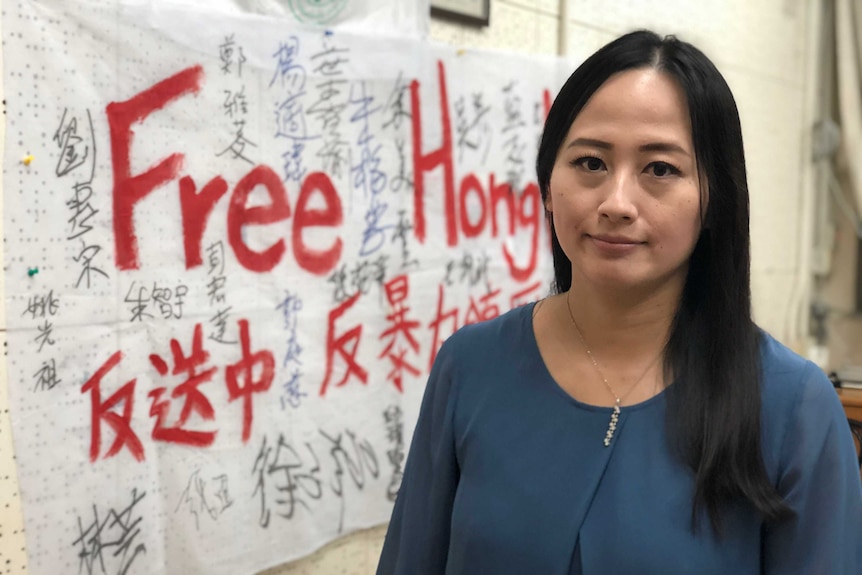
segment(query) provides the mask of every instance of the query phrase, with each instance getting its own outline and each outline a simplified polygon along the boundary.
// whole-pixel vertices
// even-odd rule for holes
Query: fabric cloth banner
[[[407,34],[425,37],[428,32],[430,21],[430,0],[207,0],[174,0],[174,4],[181,4],[200,9],[204,4],[208,12],[222,11],[220,12],[255,14],[277,17],[288,20],[292,24],[362,31]]]
[[[270,16],[206,12],[181,4],[20,0],[3,4],[7,135],[4,169],[5,276],[11,409],[31,574],[250,573],[300,557],[349,532],[388,521],[429,369],[441,342],[461,326],[487,319],[546,294],[551,284],[549,238],[533,167],[545,112],[569,68],[559,59],[458,51],[413,38],[354,30],[311,28]]]

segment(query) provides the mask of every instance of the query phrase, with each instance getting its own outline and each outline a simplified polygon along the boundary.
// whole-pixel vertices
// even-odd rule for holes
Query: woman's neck
[[[617,357],[653,356],[661,351],[667,340],[670,328],[680,300],[681,286],[665,284],[658,289],[636,293],[630,291],[598,289],[594,286],[576,281],[565,297],[572,314],[588,345],[593,352],[607,360]]]

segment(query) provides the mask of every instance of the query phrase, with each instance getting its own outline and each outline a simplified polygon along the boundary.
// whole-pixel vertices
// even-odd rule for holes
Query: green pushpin
[[[35,268],[29,268],[27,273],[29,277],[33,277],[35,275],[39,272],[39,270],[36,266]]]

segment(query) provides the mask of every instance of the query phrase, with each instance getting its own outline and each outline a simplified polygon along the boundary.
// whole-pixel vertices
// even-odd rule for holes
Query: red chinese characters
[[[208,366],[210,356],[203,346],[202,326],[196,323],[190,349],[187,354],[178,340],[172,338],[170,345],[173,368],[159,355],[151,354],[148,359],[160,377],[182,376],[183,381],[168,393],[168,386],[157,386],[148,393],[151,404],[149,414],[154,420],[151,436],[152,440],[198,447],[207,447],[213,443],[218,432],[214,429],[202,430],[192,428],[190,420],[195,413],[202,421],[215,421],[215,410],[200,386],[211,384],[218,370],[218,366]],[[103,423],[107,423],[114,431],[114,441],[102,458],[108,458],[118,454],[125,446],[137,461],[144,461],[144,447],[131,425],[134,405],[134,395],[137,379],[131,379],[104,401],[101,386],[106,375],[122,361],[123,353],[117,350],[88,380],[82,387],[82,393],[91,395],[91,428],[90,461],[95,462],[101,453]],[[253,420],[253,394],[266,392],[271,386],[274,376],[275,358],[270,350],[252,351],[248,321],[239,319],[241,358],[236,363],[226,366],[224,378],[230,402],[242,398],[242,442],[249,441]],[[182,401],[178,417],[171,419],[172,400]]]
[[[360,324],[355,325],[338,336],[336,330],[336,321],[355,305],[362,292],[358,292],[330,312],[328,319],[328,325],[326,345],[326,362],[324,379],[321,386],[320,395],[325,395],[333,374],[336,354],[342,358],[346,365],[346,370],[342,377],[335,385],[340,387],[347,383],[351,375],[357,377],[363,384],[367,384],[368,374],[366,369],[359,364],[356,357],[364,326]]]
[[[459,318],[462,314],[457,305],[446,309],[444,285],[440,284],[438,288],[438,298],[435,316],[428,325],[432,333],[432,339],[428,365],[430,371],[440,347],[445,339],[454,333],[462,325],[468,325],[492,319],[500,315],[501,309],[497,302],[501,292],[500,288],[495,288],[488,282],[486,294],[470,295],[466,309],[463,315],[463,323],[459,324]],[[512,295],[509,303],[511,307],[521,305],[529,300],[529,296],[540,288],[541,282],[536,282]]]
[[[154,440],[204,447],[213,443],[216,435],[216,431],[194,431],[183,428],[193,411],[197,413],[206,421],[212,421],[214,417],[214,410],[208,399],[197,387],[203,384],[209,382],[217,371],[215,366],[198,373],[197,372],[209,359],[209,353],[203,349],[203,341],[201,324],[195,326],[191,354],[186,357],[177,339],[171,339],[171,348],[174,364],[173,375],[185,374],[186,378],[183,383],[174,388],[170,398],[185,397],[179,420],[172,426],[166,425],[171,401],[161,398],[167,387],[156,387],[147,394],[152,401],[150,412],[150,416],[155,418],[152,436]],[[160,356],[154,354],[149,357],[151,363],[162,377],[168,375],[168,366]]]
[[[101,444],[101,424],[103,420],[111,426],[115,434],[114,441],[104,458],[112,457],[126,445],[134,458],[141,462],[144,458],[144,452],[143,447],[130,425],[133,410],[135,379],[130,380],[104,402],[101,399],[101,391],[100,384],[105,375],[115,367],[122,359],[122,353],[118,350],[100,367],[82,387],[82,393],[90,393],[92,406],[91,417],[91,433],[90,460],[95,461],[99,456]],[[122,413],[118,414],[111,410],[122,402],[123,406]]]
[[[387,300],[393,311],[385,317],[390,326],[381,333],[379,340],[387,340],[385,347],[378,357],[389,359],[392,368],[387,377],[399,391],[403,393],[403,377],[405,371],[416,377],[420,375],[420,370],[410,363],[406,356],[411,349],[413,354],[419,354],[419,343],[414,335],[414,331],[420,326],[420,322],[414,319],[408,319],[407,315],[410,310],[404,303],[409,293],[408,277],[404,275],[399,275],[387,282],[384,286]]]
[[[275,364],[273,354],[265,350],[253,353],[251,351],[248,320],[239,320],[240,338],[242,357],[238,363],[226,367],[226,382],[230,402],[242,398],[243,402],[243,425],[242,438],[243,442],[247,442],[250,436],[250,432],[253,419],[252,400],[252,394],[265,392],[270,388],[274,377],[274,368]],[[253,376],[256,366],[260,366],[261,370],[260,380],[255,381]]]
[[[452,294],[447,298],[445,282],[438,285],[437,304],[431,320],[425,325],[412,314],[408,301],[410,293],[409,276],[400,274],[384,283],[383,287],[389,311],[385,317],[387,322],[377,338],[383,347],[375,358],[386,362],[386,380],[392,383],[399,392],[403,392],[406,377],[422,378],[423,374],[419,359],[424,352],[419,333],[426,328],[431,336],[426,374],[431,369],[442,342],[462,326],[492,319],[499,316],[506,301],[501,301],[503,291],[486,281],[484,289],[468,295],[460,304],[452,301]],[[357,292],[330,311],[328,321],[325,374],[320,388],[320,395],[324,396],[333,387],[342,387],[354,378],[364,385],[368,383],[369,372],[364,364],[369,358],[361,359],[359,353],[366,325],[356,321],[351,325],[345,317],[350,310],[362,308],[358,304],[363,292]],[[531,299],[541,288],[541,282],[536,282],[512,294],[507,303],[512,307],[522,305]],[[383,367],[378,362],[372,367]]]

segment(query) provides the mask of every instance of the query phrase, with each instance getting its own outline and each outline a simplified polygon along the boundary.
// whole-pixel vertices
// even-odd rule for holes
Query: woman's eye
[[[579,158],[573,162],[576,166],[582,167],[591,172],[596,172],[602,170],[604,167],[604,163],[601,159],[594,157],[589,156],[585,157]]]
[[[657,177],[666,177],[670,175],[676,175],[680,173],[680,171],[672,165],[665,162],[652,162],[647,168],[647,170],[651,170],[652,174]]]

